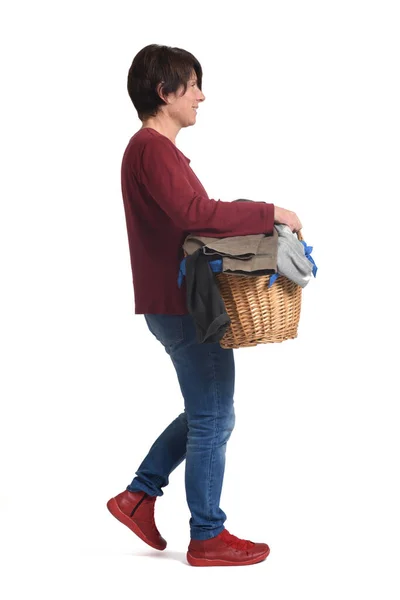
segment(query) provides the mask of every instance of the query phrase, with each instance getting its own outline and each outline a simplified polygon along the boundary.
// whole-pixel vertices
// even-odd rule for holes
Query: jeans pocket
[[[183,341],[184,337],[183,322],[181,315],[159,315],[145,314],[144,316],[150,331],[165,348],[168,348]]]

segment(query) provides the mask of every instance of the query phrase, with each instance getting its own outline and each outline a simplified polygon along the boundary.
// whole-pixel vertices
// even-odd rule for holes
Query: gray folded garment
[[[304,246],[298,238],[296,233],[293,233],[287,225],[279,224],[273,225],[278,232],[277,271],[303,288],[307,285],[311,278],[313,267],[312,262],[306,257]]]

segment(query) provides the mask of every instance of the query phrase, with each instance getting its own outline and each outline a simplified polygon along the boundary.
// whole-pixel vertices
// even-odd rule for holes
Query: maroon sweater
[[[189,165],[190,161],[167,137],[150,128],[143,128],[131,137],[123,156],[121,171],[122,193],[126,219],[135,301],[135,314],[187,314],[186,293],[186,283],[179,288],[177,282],[179,265],[184,255],[182,247],[185,238],[189,233],[220,238],[231,236],[265,233],[272,233],[274,224],[274,205],[261,202],[226,202],[210,199],[201,183]]]

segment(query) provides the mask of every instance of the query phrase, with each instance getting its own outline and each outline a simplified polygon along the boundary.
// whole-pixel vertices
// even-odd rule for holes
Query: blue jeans
[[[176,371],[184,401],[184,410],[165,430],[154,443],[139,468],[134,479],[126,489],[130,491],[144,491],[151,495],[163,496],[162,488],[168,485],[170,473],[186,458],[185,471],[185,481],[186,497],[191,516],[189,523],[191,539],[205,540],[216,536],[223,530],[226,515],[219,506],[224,474],[226,445],[235,424],[234,401],[234,391],[235,371],[233,349],[222,349],[219,343],[201,344],[197,342],[195,326],[191,315],[157,315],[145,314],[145,318],[150,331],[164,347],[171,359]]]

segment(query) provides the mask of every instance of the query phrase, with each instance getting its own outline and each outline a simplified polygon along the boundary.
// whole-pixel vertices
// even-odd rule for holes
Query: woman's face
[[[194,71],[187,85],[187,90],[185,94],[183,94],[183,86],[174,94],[170,94],[168,97],[168,103],[165,107],[170,117],[182,127],[186,127],[195,124],[196,120],[197,108],[201,102],[205,101],[205,96],[199,88],[197,84],[197,77]]]

